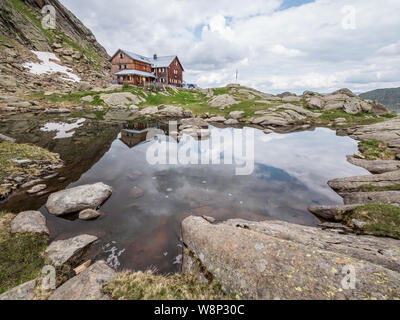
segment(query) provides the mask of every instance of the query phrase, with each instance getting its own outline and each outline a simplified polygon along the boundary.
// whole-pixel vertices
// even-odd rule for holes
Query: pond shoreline
[[[364,186],[362,190],[352,189],[351,192],[358,195],[363,194],[367,195],[366,201],[359,197],[354,201],[361,201],[356,206],[348,207],[328,207],[310,208],[311,211],[318,212],[318,217],[323,217],[323,221],[317,231],[336,234],[339,241],[344,241],[349,233],[366,234],[371,234],[371,228],[367,229],[366,222],[357,219],[345,219],[346,214],[355,214],[356,209],[374,201],[367,200],[371,198],[391,204],[400,204],[398,193],[396,185],[400,185],[400,181],[392,178],[386,180],[377,173],[384,171],[389,178],[392,172],[398,171],[397,160],[397,155],[400,151],[400,143],[398,143],[397,134],[400,118],[386,119],[385,120],[368,126],[358,126],[346,128],[338,128],[337,135],[347,135],[360,141],[379,141],[376,146],[371,147],[365,154],[389,155],[390,160],[370,160],[369,156],[365,156],[361,153],[354,155],[350,162],[365,168],[372,173],[371,181],[358,186]],[[277,288],[254,294],[255,287],[251,283],[257,270],[250,271],[249,281],[244,287],[235,280],[229,279],[229,274],[236,271],[238,266],[230,266],[221,271],[221,266],[226,266],[226,262],[220,262],[213,257],[222,253],[220,252],[209,252],[204,249],[199,250],[199,243],[206,240],[201,234],[195,236],[188,232],[192,223],[196,224],[201,222],[188,217],[183,224],[183,242],[186,247],[183,258],[183,273],[194,274],[199,280],[207,274],[207,279],[211,278],[221,284],[223,291],[232,294],[238,294],[238,298],[277,298],[270,295]],[[212,124],[219,126],[231,126],[221,123],[222,119],[214,119],[204,121],[211,118],[187,118],[176,134],[178,137],[181,133],[191,135],[196,137],[207,136],[207,125]],[[280,298],[301,298],[303,293],[315,285],[311,282],[306,285],[300,286],[294,282],[295,287],[282,289]],[[308,124],[295,125],[263,128],[266,135],[273,132],[285,133],[295,131],[312,130],[312,126]],[[242,221],[233,223],[235,228],[252,224],[251,229],[257,230],[262,227],[265,232],[267,226],[272,228],[273,224]],[[342,292],[338,288],[336,292],[324,293],[318,293],[317,298],[343,298]],[[388,274],[386,269],[381,270],[390,280],[397,284],[397,270],[396,264]],[[211,223],[217,234],[221,230],[221,237],[225,236],[224,226],[232,222],[225,222]],[[382,250],[379,238],[369,237],[369,244],[371,250]],[[399,293],[395,291],[389,295],[386,289],[382,288],[377,298],[390,297],[398,297]],[[298,237],[302,237],[302,230],[288,224],[284,227],[290,232],[294,232]],[[327,250],[339,254],[344,254],[344,259],[349,256],[345,244],[343,249],[334,248]],[[300,245],[300,252],[306,254],[303,250],[301,238],[290,242]],[[252,243],[259,241],[263,242],[265,238],[255,239],[247,239]],[[110,273],[103,267],[97,271],[99,276],[102,272]],[[259,272],[264,272],[265,268],[256,263]],[[363,288],[363,297],[369,298],[366,288]],[[347,183],[354,183],[358,178],[347,179]],[[360,254],[356,252],[351,256],[357,260]],[[369,283],[374,280],[367,277],[363,280]],[[392,240],[389,244],[398,245],[397,240]],[[213,221],[213,217],[206,217],[206,222]],[[374,263],[382,264],[383,262],[373,260]],[[114,279],[115,275],[111,274],[109,280]],[[120,125],[122,121],[111,121]],[[297,295],[292,295],[288,292],[297,292]],[[290,249],[288,248],[285,254],[290,254]],[[76,281],[76,277],[74,277],[68,281]],[[332,121],[331,123],[336,126],[338,122]],[[358,235],[361,242],[364,236]],[[356,296],[344,296],[351,299]],[[257,247],[254,252],[257,258]],[[338,191],[340,195],[343,195],[342,191]],[[217,240],[211,237],[210,241]],[[383,269],[389,266],[384,264]],[[249,122],[242,124],[248,126]],[[344,196],[349,197],[349,192]],[[229,232],[235,232],[232,228]],[[366,189],[365,185],[371,186]],[[311,244],[306,245],[309,249]],[[392,276],[391,272],[396,272]],[[306,275],[311,277],[311,273]]]

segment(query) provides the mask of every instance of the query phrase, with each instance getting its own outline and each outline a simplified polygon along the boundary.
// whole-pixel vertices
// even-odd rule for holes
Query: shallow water
[[[235,218],[258,220],[277,219],[305,225],[316,225],[319,221],[306,210],[310,205],[327,204],[343,204],[342,199],[326,185],[329,179],[369,173],[363,169],[349,164],[345,156],[357,152],[357,142],[347,137],[338,137],[333,130],[319,128],[313,131],[306,131],[298,133],[265,135],[262,131],[255,130],[255,161],[254,172],[248,176],[235,176],[236,165],[149,165],[145,155],[148,149],[163,141],[168,146],[177,144],[172,138],[159,136],[158,140],[144,141],[146,134],[140,131],[124,131],[115,138],[107,137],[113,142],[96,158],[91,159],[80,173],[69,166],[62,174],[68,178],[68,171],[75,172],[74,179],[68,180],[63,187],[72,187],[90,183],[103,182],[112,186],[114,190],[112,197],[101,207],[102,217],[95,221],[83,222],[72,216],[61,218],[49,215],[43,205],[47,197],[39,199],[25,195],[12,198],[1,207],[24,207],[22,201],[33,209],[39,209],[46,215],[52,239],[63,239],[84,233],[96,235],[102,240],[93,251],[97,258],[106,259],[109,264],[120,269],[144,270],[154,265],[161,273],[176,272],[180,266],[181,243],[180,236],[180,221],[188,215],[208,215],[220,220]],[[211,128],[211,140],[220,132],[241,132],[241,129],[225,129]],[[199,142],[191,138],[190,147],[197,152],[204,152]],[[74,144],[74,138],[56,140]],[[143,196],[135,199],[138,189],[143,190]],[[182,140],[177,147],[185,147]],[[226,154],[218,153],[222,160]],[[85,154],[80,154],[81,159],[85,159]],[[80,165],[76,161],[74,167]]]

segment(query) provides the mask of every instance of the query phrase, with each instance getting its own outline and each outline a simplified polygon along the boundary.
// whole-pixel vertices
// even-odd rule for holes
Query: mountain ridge
[[[400,87],[398,88],[390,88],[378,89],[363,93],[359,95],[361,98],[370,100],[374,100],[379,102],[391,108],[400,108]]]

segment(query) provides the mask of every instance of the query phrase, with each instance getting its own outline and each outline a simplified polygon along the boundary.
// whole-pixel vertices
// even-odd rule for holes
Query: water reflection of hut
[[[120,140],[126,145],[130,148],[132,148],[142,142],[146,141],[146,137],[148,133],[148,129],[141,130],[123,129],[121,132],[121,136]]]
[[[146,123],[140,122],[136,123],[130,124],[125,125],[125,127],[121,132],[121,136],[120,140],[131,149],[140,143],[146,141],[146,139],[152,139],[155,135],[160,134],[168,134],[168,124],[158,123],[157,124],[151,123]]]

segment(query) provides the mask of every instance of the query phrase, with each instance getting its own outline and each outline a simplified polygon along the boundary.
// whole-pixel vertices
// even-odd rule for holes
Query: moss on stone
[[[366,140],[359,143],[359,148],[360,150],[366,158],[368,160],[394,160],[395,158],[395,154],[389,150],[387,144],[384,142],[380,140],[374,139],[370,140]]]
[[[396,239],[400,239],[400,208],[390,204],[367,204],[357,208],[343,218],[345,222],[349,226],[355,228],[356,232],[360,234],[364,234],[378,236],[391,237]],[[357,220],[363,224],[363,226],[356,226],[353,220]]]
[[[391,185],[391,186],[382,187],[365,184],[357,188],[358,191],[363,192],[370,192],[389,191],[399,191],[400,189],[400,184]]]
[[[219,283],[213,282],[210,284],[197,282],[195,277],[181,274],[175,274],[168,276],[155,275],[151,270],[146,272],[135,272],[137,273],[127,272],[119,273],[114,281],[109,283],[104,286],[104,292],[116,300],[215,300],[228,299],[229,297],[224,294]]]
[[[23,283],[34,279],[40,276],[42,268],[45,264],[43,254],[46,248],[48,237],[45,235],[29,233],[19,234],[3,236],[0,240],[0,294]]]

